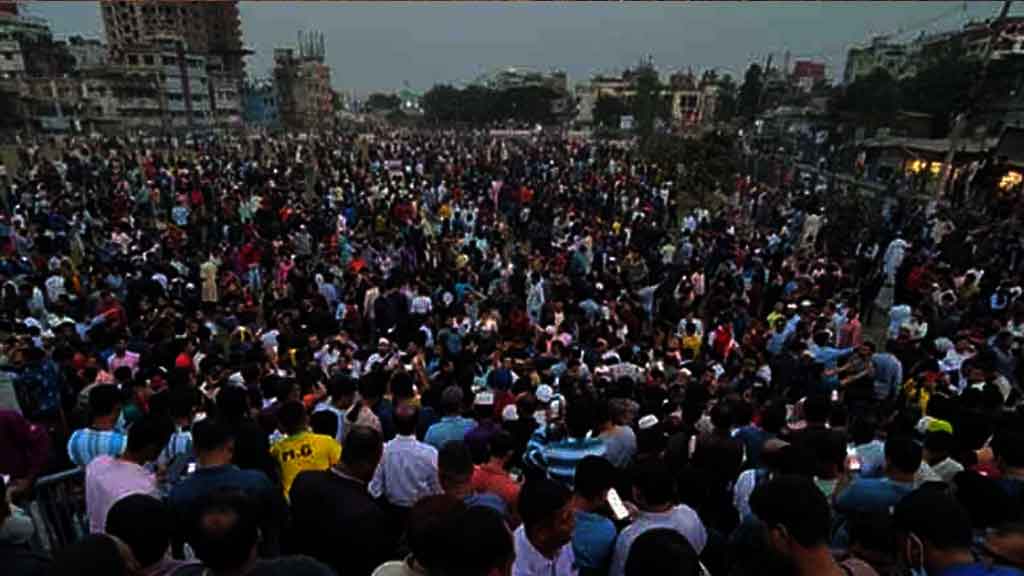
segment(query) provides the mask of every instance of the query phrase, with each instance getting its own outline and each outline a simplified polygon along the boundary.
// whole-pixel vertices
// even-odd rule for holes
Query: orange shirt
[[[472,487],[477,492],[490,492],[499,496],[514,511],[518,500],[520,485],[511,478],[508,473],[498,466],[488,463],[475,467],[472,479]]]

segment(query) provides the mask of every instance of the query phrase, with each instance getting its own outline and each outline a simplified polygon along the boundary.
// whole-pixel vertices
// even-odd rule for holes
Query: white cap
[[[652,414],[648,414],[640,419],[638,423],[638,427],[640,430],[644,430],[652,428],[656,426],[659,422],[658,418]]]
[[[502,420],[507,422],[516,421],[519,419],[517,406],[514,404],[510,404],[505,406],[501,414]]]
[[[537,400],[545,404],[549,403],[553,399],[554,393],[552,387],[546,384],[541,384],[536,390],[535,395]]]

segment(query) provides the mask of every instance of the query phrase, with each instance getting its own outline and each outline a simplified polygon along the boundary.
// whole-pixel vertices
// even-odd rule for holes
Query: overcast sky
[[[274,47],[295,45],[298,30],[317,30],[323,33],[335,88],[360,92],[400,89],[404,83],[423,91],[435,83],[467,81],[498,67],[521,65],[543,69],[558,68],[568,72],[573,82],[584,80],[595,72],[616,72],[650,53],[659,69],[719,67],[740,77],[749,62],[775,52],[778,63],[787,49],[796,57],[812,57],[828,62],[830,77],[841,77],[847,46],[876,34],[903,32],[904,36],[959,26],[969,18],[983,18],[997,14],[1001,2],[958,2],[570,2],[566,3],[442,2],[295,2],[241,1],[244,41],[254,52],[247,65],[251,75],[268,75]],[[22,10],[48,19],[57,35],[82,34],[103,38],[98,2],[35,1]]]

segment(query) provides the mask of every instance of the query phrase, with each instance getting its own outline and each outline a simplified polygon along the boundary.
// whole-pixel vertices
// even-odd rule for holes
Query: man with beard
[[[758,573],[797,576],[841,576],[845,574],[855,574],[861,576],[877,576],[876,572],[860,560],[847,560],[841,565],[834,559],[829,548],[829,536],[831,524],[831,514],[826,498],[810,479],[794,476],[781,476],[760,484],[753,492],[750,499],[750,506],[760,525],[764,557],[758,560]]]

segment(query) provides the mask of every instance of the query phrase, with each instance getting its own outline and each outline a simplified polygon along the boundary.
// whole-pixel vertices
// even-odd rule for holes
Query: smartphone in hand
[[[617,492],[613,487],[608,492],[606,498],[615,520],[620,521],[627,519],[630,515],[628,510],[623,503]]]

